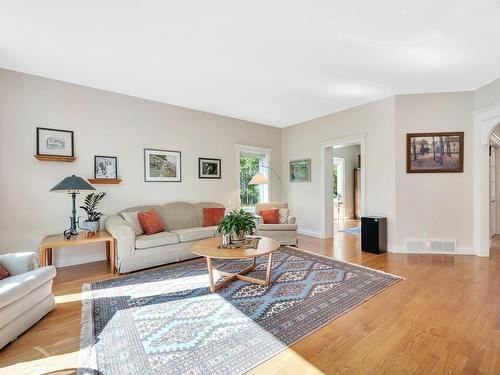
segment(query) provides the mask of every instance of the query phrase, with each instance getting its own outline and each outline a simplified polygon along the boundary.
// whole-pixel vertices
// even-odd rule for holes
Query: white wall
[[[389,238],[394,237],[395,201],[395,151],[394,147],[395,127],[395,98],[391,97],[300,124],[282,129],[282,175],[288,173],[288,164],[290,160],[305,158],[311,158],[311,183],[292,183],[284,181],[291,211],[296,217],[301,231],[315,235],[320,237],[322,216],[321,201],[321,142],[327,140],[366,133],[366,141],[365,159],[366,165],[366,214],[388,216]]]
[[[395,250],[401,250],[406,239],[423,239],[425,231],[432,239],[457,239],[459,247],[469,250],[473,241],[472,218],[472,156],[471,158],[473,92],[467,92],[437,94],[402,95],[381,100],[284,129],[282,134],[283,168],[287,168],[288,160],[312,157],[312,181],[308,184],[287,184],[287,190],[292,212],[296,215],[300,227],[303,231],[319,235],[321,222],[320,149],[321,141],[362,133],[366,133],[366,214],[388,216],[389,247]],[[406,174],[406,132],[465,131],[465,154],[464,173],[448,174]]]
[[[345,171],[344,202],[345,218],[350,219],[354,218],[354,170],[357,166],[357,156],[360,155],[360,145],[353,145],[333,149],[333,158],[343,158],[345,161]]]
[[[108,215],[132,205],[176,201],[217,201],[227,205],[229,199],[234,205],[237,198],[237,170],[235,144],[245,144],[272,148],[272,165],[279,169],[281,150],[280,129],[80,86],[0,69],[0,253],[36,249],[44,235],[60,233],[69,226],[70,197],[65,194],[48,192],[52,187],[66,176],[73,174],[86,178],[93,178],[93,155],[110,155],[118,157],[119,177],[124,180],[118,185],[95,185],[107,194],[101,210]],[[42,162],[34,159],[36,126],[74,130],[76,161],[72,163]],[[144,147],[182,151],[182,183],[144,183],[143,152]],[[64,265],[102,259],[105,253],[102,245],[87,252],[82,248],[65,249],[55,252],[55,264]],[[198,180],[198,157],[222,158],[222,180]],[[275,182],[271,199],[281,200],[281,188]]]
[[[474,94],[474,109],[479,109],[500,100],[500,79],[491,82],[481,87],[474,91],[473,96]]]
[[[406,95],[396,96],[396,237],[393,242],[397,246],[403,246],[406,239],[425,239],[424,233],[427,232],[431,239],[457,239],[459,247],[471,248],[473,243],[473,223],[472,146],[473,128],[472,111],[473,101],[472,92],[458,92],[452,93]],[[416,132],[440,132],[443,131],[464,131],[464,173],[406,173],[406,134]]]

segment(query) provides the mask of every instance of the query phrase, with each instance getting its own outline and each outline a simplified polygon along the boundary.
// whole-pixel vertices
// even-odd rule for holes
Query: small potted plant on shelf
[[[87,219],[83,223],[83,227],[80,228],[96,235],[100,228],[100,219],[103,214],[97,210],[97,208],[104,197],[107,193],[101,192],[97,193],[92,193],[87,195],[84,202],[84,205],[79,207],[87,213]]]
[[[246,234],[251,234],[255,228],[255,223],[252,214],[246,212],[242,209],[238,210],[234,209],[227,214],[221,221],[218,226],[217,231],[223,235],[223,243],[227,245],[227,240],[224,240],[228,238],[233,242],[236,241],[243,241]]]

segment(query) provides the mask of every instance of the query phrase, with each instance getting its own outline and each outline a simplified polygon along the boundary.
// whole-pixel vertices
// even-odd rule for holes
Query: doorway
[[[364,214],[365,210],[365,134],[360,134],[347,137],[337,138],[322,142],[321,159],[321,187],[322,191],[321,218],[321,238],[332,238],[334,234],[334,224],[337,219],[341,231],[348,226],[355,226],[360,225],[356,222]],[[355,146],[356,152],[350,152],[355,155],[350,159],[345,153],[350,146]],[[355,194],[354,187],[354,178],[355,173],[357,177],[358,194]],[[344,159],[345,166],[338,167],[343,164],[339,159],[336,163],[334,158]],[[337,185],[334,188],[334,178]],[[343,170],[339,174],[339,168]],[[348,222],[348,220],[353,220],[353,222]],[[355,172],[357,167],[359,171]],[[342,197],[339,197],[339,191]],[[334,196],[336,191],[337,197]]]
[[[340,232],[344,232],[350,235],[359,235],[360,217],[360,201],[361,191],[360,187],[361,161],[361,148],[359,144],[354,144],[350,145],[339,145],[333,147],[332,189],[333,197],[333,234],[338,236]]]

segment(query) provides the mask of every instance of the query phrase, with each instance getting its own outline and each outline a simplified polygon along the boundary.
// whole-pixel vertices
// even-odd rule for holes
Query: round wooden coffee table
[[[192,245],[192,252],[206,258],[210,284],[210,291],[214,292],[236,279],[259,284],[266,286],[270,283],[272,259],[272,253],[280,248],[280,243],[273,239],[265,237],[261,237],[257,247],[248,249],[241,248],[229,249],[219,249],[218,246],[221,245],[221,237],[214,237],[209,239],[201,240]],[[224,276],[228,276],[227,279],[219,283],[214,283],[213,275],[212,258],[219,259],[253,259],[252,264],[244,269],[237,273],[231,273],[217,270],[217,272]],[[256,257],[266,255],[268,256],[266,275],[265,279],[261,279],[247,276],[244,275],[254,269],[256,265]]]

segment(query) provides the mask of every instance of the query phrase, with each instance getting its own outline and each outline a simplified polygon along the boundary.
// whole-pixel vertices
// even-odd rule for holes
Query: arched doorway
[[[500,124],[500,102],[498,102],[474,112],[474,171],[473,175],[474,195],[474,247],[476,255],[481,256],[489,257],[490,253],[490,241],[489,230],[490,226],[489,207],[489,188],[490,184],[489,179],[489,148],[491,135],[496,126]]]

